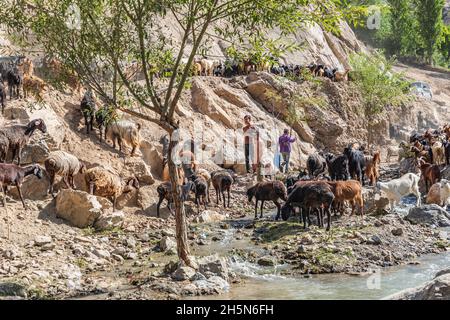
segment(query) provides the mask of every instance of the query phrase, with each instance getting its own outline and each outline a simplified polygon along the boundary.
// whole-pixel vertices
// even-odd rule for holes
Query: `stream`
[[[293,277],[282,276],[279,272],[289,267],[285,265],[280,265],[273,267],[264,267],[250,263],[237,256],[232,256],[229,260],[231,270],[243,278],[242,283],[232,285],[229,292],[216,296],[209,296],[191,297],[196,300],[209,299],[247,299],[251,300],[264,299],[379,299],[407,288],[416,287],[432,279],[437,272],[450,266],[450,252],[439,254],[426,255],[418,258],[419,264],[397,266],[372,270],[373,274],[360,275],[338,274],[324,274]],[[254,246],[247,240],[233,240],[225,244],[226,239],[234,239],[228,235],[222,242],[212,243],[208,251],[223,254],[230,248],[251,248]],[[450,228],[441,229],[449,233]],[[228,233],[233,234],[234,229],[230,229]],[[262,249],[255,246],[256,251]]]
[[[293,277],[280,275],[280,271],[289,267],[285,265],[280,265],[273,267],[264,267],[250,263],[237,256],[228,257],[231,270],[243,278],[241,283],[232,285],[229,292],[215,296],[201,296],[188,298],[194,300],[201,300],[205,299],[224,300],[246,299],[250,300],[269,299],[304,300],[317,299],[345,299],[349,300],[364,299],[381,299],[387,296],[405,289],[419,286],[432,279],[437,272],[450,266],[450,252],[439,254],[424,255],[416,259],[419,264],[410,264],[372,270],[373,274],[360,275],[338,274],[322,274]],[[233,237],[236,229],[232,228],[225,231],[225,235],[221,242],[213,242],[206,249],[202,249],[197,253],[208,254],[208,252],[200,252],[207,249],[210,255],[212,251],[224,256],[232,248],[242,248],[258,250],[263,250],[251,243],[248,239],[237,240]],[[397,214],[404,215],[415,201],[415,197],[406,197],[396,209]],[[450,232],[450,228],[440,228],[445,232]]]

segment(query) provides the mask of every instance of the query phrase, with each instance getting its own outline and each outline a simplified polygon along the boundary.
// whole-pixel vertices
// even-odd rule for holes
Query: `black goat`
[[[260,218],[264,217],[263,216],[263,209],[264,201],[273,201],[277,208],[277,213],[276,220],[278,220],[280,216],[281,205],[278,201],[280,198],[285,201],[287,200],[287,191],[285,185],[280,181],[264,181],[266,182],[261,182],[248,189],[247,192],[248,201],[251,202],[254,196],[256,201],[255,204],[255,220],[257,217],[258,201],[261,201],[260,214]]]
[[[22,86],[23,82],[23,78],[19,71],[17,67],[14,67],[8,70],[6,75],[9,89],[10,96],[10,100],[12,100],[14,95],[18,98],[20,98],[20,87]]]
[[[327,165],[326,161],[322,155],[318,153],[309,156],[307,160],[307,167],[308,173],[310,177],[316,177],[326,171]]]
[[[444,141],[443,145],[445,150],[445,157],[447,167],[449,164],[450,166],[450,141],[446,140],[448,141]]]
[[[157,217],[160,217],[160,207],[163,201],[167,199],[167,205],[171,213],[173,213],[172,208],[173,201],[172,188],[171,181],[167,181],[162,183],[157,187],[157,191],[159,198],[157,205]],[[186,185],[179,186],[180,194],[180,198],[182,202],[187,201],[190,191],[193,191],[194,186],[193,182],[189,181]]]
[[[87,135],[93,128],[94,119],[96,115],[96,109],[95,96],[91,89],[88,89],[84,95],[82,100],[80,104],[80,108],[85,120],[86,131]]]
[[[193,182],[193,186],[188,188],[194,191],[195,195],[195,203],[197,206],[197,210],[199,213],[199,207],[201,204],[204,205],[206,211],[207,207],[207,202],[208,184],[206,180],[201,176],[198,175],[198,176],[194,174],[189,177],[189,182]]]
[[[331,178],[331,180],[335,181],[336,180],[348,180],[349,176],[348,167],[348,160],[347,156],[343,155],[336,156],[332,155],[334,154],[328,153],[325,157],[327,163],[329,174]]]
[[[326,212],[328,220],[327,231],[330,230],[331,224],[331,206],[334,199],[334,195],[329,185],[324,182],[306,182],[304,183],[297,183],[295,188],[289,196],[287,200],[281,209],[281,213],[283,220],[287,220],[293,211],[295,207],[299,207],[302,212],[302,218],[305,229],[307,226],[307,219],[310,225],[309,215],[311,209],[318,211],[318,221],[319,227],[323,227],[323,213]]]
[[[36,119],[29,122],[28,125],[16,125],[5,127],[0,129],[0,135],[4,136],[0,140],[0,156],[4,152],[6,157],[8,150],[12,150],[12,162],[14,162],[15,158],[18,157],[18,163],[20,166],[21,160],[21,153],[22,149],[26,146],[29,140],[33,134],[37,129],[46,134],[47,130],[46,125],[42,119]],[[5,161],[5,158],[0,158],[0,161]]]
[[[11,185],[15,185],[16,186],[22,203],[24,208],[27,208],[23,198],[21,190],[21,186],[25,177],[29,175],[34,175],[40,179],[43,177],[43,172],[41,168],[37,165],[31,165],[23,168],[17,165],[13,164],[8,164],[0,163],[0,190],[3,190],[3,204],[6,209],[6,195],[7,187]]]
[[[2,114],[4,114],[4,110],[6,106],[6,89],[1,80],[1,74],[0,76],[0,103],[2,110]]]
[[[348,159],[348,163],[349,171],[351,178],[360,181],[363,186],[365,185],[365,174],[364,172],[366,167],[364,154],[363,152],[359,150],[355,150],[350,146],[349,146],[344,149],[344,154]]]

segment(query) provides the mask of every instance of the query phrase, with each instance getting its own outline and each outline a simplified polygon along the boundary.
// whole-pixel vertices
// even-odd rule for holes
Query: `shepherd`
[[[295,137],[291,137],[291,134],[289,133],[289,129],[284,129],[284,131],[283,135],[279,137],[279,141],[280,151],[283,161],[280,165],[280,171],[283,172],[283,164],[285,167],[285,173],[288,173],[289,169],[289,165],[291,149],[291,144],[296,141]]]

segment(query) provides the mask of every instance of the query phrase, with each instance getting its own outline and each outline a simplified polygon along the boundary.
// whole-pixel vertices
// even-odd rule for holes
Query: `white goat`
[[[376,191],[381,190],[389,200],[390,208],[391,212],[394,206],[400,202],[401,198],[410,194],[413,194],[417,197],[416,206],[420,206],[421,200],[421,196],[418,185],[420,178],[418,175],[411,173],[407,173],[400,178],[391,180],[391,181],[384,183],[379,181],[376,185]]]
[[[436,204],[443,207],[445,209],[450,203],[450,181],[445,179],[442,179],[441,181],[434,184],[430,189],[426,199],[427,204]]]

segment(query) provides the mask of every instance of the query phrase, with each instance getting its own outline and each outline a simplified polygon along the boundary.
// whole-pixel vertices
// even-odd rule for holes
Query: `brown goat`
[[[366,157],[366,164],[365,173],[368,178],[369,178],[370,183],[373,187],[378,180],[379,176],[379,166],[381,162],[381,160],[380,151],[377,151],[374,155],[373,157]]]
[[[350,203],[352,207],[352,211],[351,215],[353,215],[355,210],[356,205],[358,205],[360,209],[361,216],[363,216],[363,206],[364,206],[362,194],[362,188],[360,182],[355,180],[350,180],[346,181],[329,181],[327,182],[331,189],[335,197],[334,201],[339,204],[341,204],[340,208],[341,210],[341,214],[343,214],[343,208],[342,204],[346,201]]]
[[[255,220],[257,217],[258,201],[261,201],[260,218],[264,217],[263,216],[263,209],[264,201],[273,201],[277,208],[277,213],[276,220],[278,220],[280,216],[281,205],[278,201],[280,198],[285,201],[287,200],[287,191],[285,186],[283,182],[279,181],[265,181],[256,184],[247,190],[248,201],[251,202],[253,197],[255,197]]]
[[[430,187],[435,183],[440,181],[441,179],[441,173],[438,165],[435,165],[428,163],[427,164],[423,158],[419,158],[418,161],[418,167],[420,170],[425,183],[426,191],[428,193]]]
[[[211,175],[212,183],[216,193],[216,201],[218,205],[221,199],[220,195],[222,195],[223,203],[225,209],[227,206],[226,207],[225,195],[225,191],[227,191],[228,198],[228,208],[230,208],[230,200],[231,186],[234,182],[234,180],[231,174],[225,170],[219,170],[221,171],[213,172]]]

